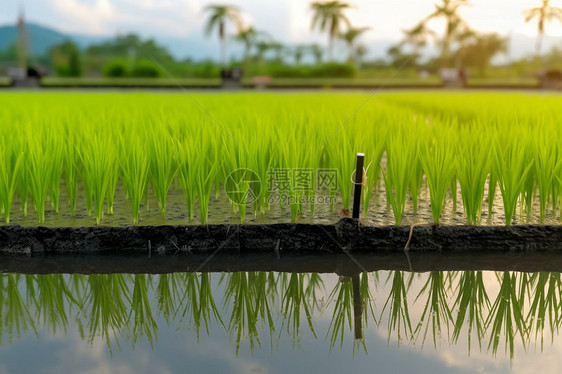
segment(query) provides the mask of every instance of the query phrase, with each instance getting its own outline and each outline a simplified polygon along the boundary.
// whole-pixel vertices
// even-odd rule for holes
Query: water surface
[[[562,321],[561,305],[562,279],[559,273],[482,272],[440,272],[412,273],[401,271],[379,271],[344,278],[335,274],[258,272],[212,273],[69,275],[29,275],[5,273],[0,276],[0,373],[50,372],[167,373],[196,371],[201,372],[277,373],[290,372],[343,372],[347,371],[464,373],[471,372],[501,373],[552,372],[562,350],[558,330]]]

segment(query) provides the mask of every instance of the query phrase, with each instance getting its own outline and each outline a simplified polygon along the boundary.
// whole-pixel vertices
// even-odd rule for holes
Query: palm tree
[[[275,41],[271,41],[269,47],[269,49],[273,51],[275,56],[274,58],[276,62],[282,62],[283,58],[282,57],[283,52],[286,48],[279,42]]]
[[[311,46],[310,44],[309,50],[312,54],[314,57],[316,65],[318,65],[321,63],[323,54],[324,52],[321,46],[317,44],[312,44]]]
[[[244,45],[244,62],[248,62],[250,58],[250,54],[252,47],[256,44],[259,33],[252,27],[247,27],[247,28],[240,30],[234,39]]]
[[[359,67],[361,67],[363,63],[363,60],[366,55],[368,52],[368,51],[367,47],[363,44],[360,44],[356,46],[355,50],[355,54],[357,58],[357,63]]]
[[[537,17],[538,23],[538,33],[536,45],[536,57],[540,56],[541,49],[544,32],[545,23],[549,21],[556,20],[560,21],[562,24],[562,8],[553,6],[552,7],[549,3],[550,0],[542,0],[542,6],[529,9],[524,12],[525,17],[525,21],[528,22]]]
[[[352,7],[348,4],[337,0],[333,0],[329,1],[316,1],[310,4],[314,13],[311,25],[311,29],[314,29],[318,27],[321,32],[327,31],[329,39],[328,44],[328,54],[330,61],[332,58],[332,50],[333,42],[340,32],[343,24],[344,24],[350,27],[350,22],[343,12],[346,9]]]
[[[419,55],[419,50],[427,44],[427,40],[428,36],[435,36],[435,33],[430,29],[427,26],[423,21],[418,24],[410,29],[403,29],[404,38],[402,44],[410,45],[412,48],[412,54]]]
[[[450,51],[453,37],[457,30],[464,22],[458,13],[458,9],[462,6],[469,5],[468,0],[441,0],[441,4],[435,4],[435,10],[423,21],[424,23],[432,19],[439,18],[444,18],[446,22],[445,34],[441,43],[442,50],[441,59],[441,66],[444,67],[449,60]]]
[[[457,69],[461,69],[463,66],[463,61],[467,53],[467,50],[469,43],[478,38],[478,34],[473,30],[466,26],[463,29],[458,31],[455,35],[455,40],[458,46],[455,59],[455,65]]]
[[[227,19],[233,22],[238,32],[242,29],[242,20],[238,8],[233,6],[225,5],[209,5],[204,10],[211,13],[206,26],[206,34],[209,36],[216,27],[218,30],[218,34],[221,46],[221,64],[224,66],[226,62],[226,29],[225,31]]]
[[[359,36],[369,29],[369,27],[357,27],[359,28],[350,27],[346,32],[339,34],[340,38],[345,41],[349,49],[348,62],[351,63],[355,60],[355,54],[354,56],[355,48],[355,42]]]
[[[271,41],[261,40],[256,43],[257,55],[257,59],[260,64],[263,64],[265,55],[271,48]]]
[[[507,38],[502,37],[494,33],[490,33],[488,34],[476,34],[471,38],[469,43],[466,43],[462,48],[466,51],[462,54],[463,62],[476,67],[480,70],[480,74],[484,75],[486,70],[489,66],[493,57],[500,53],[507,53]]]
[[[299,66],[300,65],[304,54],[306,50],[306,47],[302,45],[296,45],[290,50],[292,53],[295,60],[295,65]]]

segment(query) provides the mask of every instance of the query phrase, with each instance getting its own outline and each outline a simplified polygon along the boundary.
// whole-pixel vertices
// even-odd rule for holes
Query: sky
[[[146,37],[162,37],[204,39],[203,28],[206,20],[205,7],[210,4],[227,4],[237,6],[243,14],[246,23],[266,32],[285,44],[317,42],[326,43],[327,36],[310,30],[311,13],[309,0],[110,0],[0,0],[0,24],[13,24],[20,4],[24,5],[27,20],[56,28],[66,33],[112,36],[118,33],[134,32]],[[370,30],[362,36],[362,42],[368,46],[379,41],[398,41],[401,37],[401,30],[413,26],[421,19],[433,11],[435,0],[347,0],[354,7],[346,12],[354,26],[369,26]],[[471,6],[462,7],[460,13],[470,26],[482,32],[497,32],[505,35],[522,34],[531,37],[536,36],[536,23],[525,23],[522,13],[525,9],[540,5],[541,0],[471,0]],[[556,21],[546,25],[546,35],[562,37],[562,25]],[[430,24],[438,33],[444,29],[444,23],[436,20]],[[551,0],[552,5],[562,7],[562,0]],[[213,37],[206,43],[216,43]]]

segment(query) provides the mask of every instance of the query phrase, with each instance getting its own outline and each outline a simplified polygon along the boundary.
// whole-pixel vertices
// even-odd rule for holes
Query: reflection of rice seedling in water
[[[471,338],[476,337],[480,348],[482,341],[488,341],[488,352],[494,357],[502,344],[512,359],[519,343],[525,348],[535,341],[543,346],[543,336],[550,332],[555,337],[560,325],[560,299],[562,284],[560,273],[527,273],[505,272],[494,273],[474,272],[447,272],[411,273],[399,271],[356,274],[351,282],[337,282],[332,289],[324,290],[324,279],[330,285],[334,277],[313,273],[238,272],[222,274],[218,283],[212,273],[180,273],[157,275],[97,274],[52,274],[42,275],[0,274],[0,336],[15,339],[28,333],[47,330],[59,333],[78,331],[82,339],[90,343],[99,337],[106,341],[109,351],[114,340],[121,347],[120,339],[135,345],[140,339],[152,344],[160,329],[180,329],[197,340],[201,331],[208,333],[224,329],[223,318],[228,319],[227,329],[232,336],[232,350],[237,352],[246,342],[253,351],[269,334],[273,350],[279,339],[287,338],[295,345],[308,333],[315,335],[315,325],[329,315],[332,321],[326,332],[330,350],[346,331],[353,329],[351,320],[362,314],[356,307],[358,289],[362,311],[372,307],[372,312],[364,315],[364,325],[371,321],[387,330],[389,342],[413,342],[416,335],[422,338],[430,331],[443,342],[456,343],[466,331],[470,353]],[[385,304],[370,300],[369,289],[381,295],[389,293]],[[488,295],[490,289],[499,290],[491,305]],[[384,285],[377,281],[379,277],[388,282]],[[362,342],[366,351],[369,342]],[[375,320],[374,312],[382,318]],[[451,329],[452,335],[442,333]]]

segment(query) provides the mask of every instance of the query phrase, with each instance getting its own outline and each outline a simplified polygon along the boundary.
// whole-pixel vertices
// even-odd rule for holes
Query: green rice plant
[[[534,157],[534,173],[539,192],[539,220],[542,224],[545,218],[548,199],[552,197],[554,185],[556,180],[556,176],[560,173],[560,169],[562,165],[562,160],[560,157],[559,141],[552,141],[542,132],[537,131],[533,137],[534,141],[530,147],[531,153]],[[554,196],[552,205],[556,205],[555,198]]]
[[[189,222],[192,222],[194,217],[194,210],[196,194],[195,182],[197,169],[196,164],[196,159],[197,157],[194,149],[189,142],[183,140],[175,143],[176,160],[178,160],[178,175],[184,195],[188,216]]]
[[[0,207],[4,214],[4,218],[7,225],[10,221],[10,215],[12,207],[12,203],[18,183],[18,179],[22,172],[22,168],[23,154],[14,149],[11,143],[6,140],[8,139],[0,139]]]
[[[441,217],[445,202],[447,191],[454,176],[456,165],[455,156],[452,142],[450,142],[451,135],[450,131],[444,130],[436,134],[422,145],[420,151],[420,158],[426,177],[430,193],[430,197],[433,222],[438,223]]]
[[[75,143],[71,137],[69,141],[65,144],[66,150],[66,157],[64,160],[64,176],[66,191],[72,215],[75,215],[76,210],[77,192],[77,180],[78,182],[77,167],[78,157]]]
[[[517,201],[525,183],[527,175],[534,161],[527,158],[527,151],[528,141],[523,138],[521,134],[513,135],[513,131],[510,135],[504,133],[496,135],[494,150],[494,155],[495,169],[497,173],[499,185],[503,201],[505,218],[505,224],[510,226],[516,209]]]
[[[107,201],[107,214],[114,214],[114,209],[115,195],[119,179],[121,173],[120,164],[121,164],[119,151],[115,150],[117,151],[112,152],[112,156],[113,164],[109,165],[107,173],[108,177],[106,197]]]
[[[206,169],[217,175],[223,174],[219,177],[223,180],[225,190],[234,212],[239,214],[242,223],[245,223],[247,206],[255,196],[250,195],[258,190],[255,186],[253,164],[250,160],[250,154],[247,146],[248,142],[240,143],[241,133],[235,135],[221,138],[222,146],[222,156],[219,156],[218,151],[219,148],[217,144],[213,144],[215,162],[222,161],[218,168],[214,165],[210,164]]]
[[[418,212],[418,203],[420,195],[422,188],[424,172],[423,166],[419,157],[420,153],[419,148],[419,143],[416,146],[417,150],[416,153],[417,155],[413,161],[411,166],[412,170],[412,174],[409,182],[409,186],[410,196],[412,200],[413,207],[412,209],[414,214]]]
[[[491,217],[498,184],[503,197],[508,221],[525,214],[532,219],[531,210],[537,205],[538,221],[543,221],[550,203],[555,214],[559,205],[562,175],[558,163],[560,97],[497,93],[388,93],[363,107],[358,115],[349,116],[365,96],[361,94],[259,94],[251,93],[198,95],[197,99],[213,116],[186,106],[184,98],[166,94],[100,94],[30,93],[2,93],[2,99],[8,109],[2,112],[0,144],[9,144],[13,154],[22,154],[20,171],[14,181],[20,209],[27,215],[28,196],[32,197],[42,224],[47,208],[55,212],[68,207],[59,202],[64,182],[71,212],[80,215],[83,200],[89,215],[102,201],[98,186],[81,158],[96,136],[111,139],[109,149],[116,161],[109,164],[105,201],[108,214],[123,196],[114,196],[123,184],[126,200],[131,198],[148,209],[154,195],[164,216],[169,193],[180,186],[184,191],[188,216],[192,221],[197,204],[206,224],[210,204],[222,204],[227,198],[219,194],[231,171],[242,168],[254,171],[262,182],[258,191],[248,185],[242,186],[257,196],[249,204],[233,204],[232,208],[244,223],[250,204],[253,215],[269,214],[271,191],[266,181],[271,170],[289,169],[292,182],[278,191],[285,199],[280,200],[281,212],[294,222],[301,218],[313,218],[317,211],[318,169],[337,168],[340,186],[329,190],[331,211],[336,197],[341,198],[343,215],[348,213],[353,185],[350,179],[358,151],[366,154],[366,185],[362,194],[363,210],[368,211],[371,197],[379,188],[385,190],[387,204],[397,223],[401,223],[405,210],[427,209],[427,201],[422,200],[424,184],[429,190],[428,175],[419,159],[426,150],[424,144],[436,143],[441,135],[449,140],[444,149],[431,145],[431,152],[446,152],[452,144],[457,163],[447,188],[451,192],[444,202],[456,209],[457,178],[468,223],[480,222],[482,178],[488,176],[488,212]],[[148,177],[139,176],[144,186],[126,184],[137,177],[125,176],[123,165],[138,163],[128,157],[148,159]],[[292,178],[304,169],[312,171],[314,176],[306,188],[301,188]],[[523,176],[511,160],[516,155],[533,166]],[[491,166],[484,165],[488,150],[491,154]],[[409,192],[413,209],[404,205]],[[34,102],[34,110],[25,109],[28,102]],[[441,205],[433,203],[431,208],[439,210]],[[214,199],[209,198],[214,188]]]
[[[459,129],[459,145],[456,149],[456,173],[460,184],[462,200],[468,224],[473,225],[479,223],[481,215],[483,200],[487,177],[490,173],[492,165],[491,156],[491,142],[488,137],[478,137],[474,135],[475,128],[471,126]]]
[[[452,177],[450,185],[450,194],[452,202],[452,206],[453,212],[457,212],[457,203],[458,185],[457,178],[456,174]]]
[[[379,182],[381,173],[381,162],[387,140],[388,132],[386,128],[382,128],[374,134],[374,139],[369,137],[363,137],[364,144],[360,148],[365,150],[365,167],[366,171],[365,175],[367,179],[362,194],[362,201],[364,214],[367,215],[373,191]]]
[[[497,190],[498,183],[498,179],[496,167],[496,162],[492,160],[492,169],[489,176],[488,183],[488,191],[487,195],[488,205],[488,215],[489,219],[492,216],[493,212],[494,203]],[[492,150],[493,152],[493,147]]]
[[[251,165],[249,169],[256,173],[260,181],[259,189],[256,187],[257,198],[254,199],[253,204],[253,212],[255,217],[259,210],[263,215],[269,208],[271,191],[268,184],[272,167],[273,146],[267,146],[259,152],[257,147],[252,147],[252,154],[249,158]]]
[[[306,188],[300,186],[297,176],[298,171],[306,168],[308,164],[307,156],[310,154],[302,152],[294,152],[297,141],[295,134],[285,134],[285,143],[279,145],[279,166],[278,170],[283,173],[283,178],[277,181],[278,192],[280,197],[280,203],[282,204],[284,199],[289,204],[291,217],[291,222],[296,222],[297,218],[303,213],[303,206]]]
[[[149,145],[150,160],[149,179],[156,196],[162,217],[165,218],[166,212],[166,204],[168,192],[177,173],[178,169],[178,162],[176,159],[176,154],[175,149],[171,146],[172,142],[168,134],[162,134],[153,128],[150,135],[148,136],[150,140]]]
[[[338,134],[339,138],[337,143],[332,141],[328,143],[329,148],[328,151],[330,158],[331,165],[338,170],[339,181],[339,189],[341,193],[343,208],[349,210],[353,184],[356,179],[351,179],[356,167],[356,157],[357,153],[364,153],[364,150],[360,150],[357,146],[355,137],[350,136],[345,133]]]
[[[145,142],[137,136],[132,136],[127,139],[121,138],[121,142],[123,155],[120,157],[121,165],[122,180],[130,199],[133,219],[133,224],[137,224],[139,220],[139,210],[142,198],[146,192],[149,166],[150,161],[146,150]]]
[[[417,142],[415,138],[406,135],[406,129],[402,128],[398,128],[396,132],[389,137],[387,148],[387,162],[386,169],[382,171],[384,177],[387,200],[393,211],[396,225],[401,224],[403,212],[405,207],[407,190],[412,176],[412,171],[411,166],[416,162],[417,156]]]
[[[49,188],[53,184],[51,183],[52,171],[52,165],[50,157],[50,149],[40,140],[42,136],[29,134],[27,146],[28,161],[27,166],[29,178],[30,191],[33,198],[34,205],[39,218],[39,223],[43,223],[45,219],[45,206]]]
[[[63,142],[64,138],[54,135],[50,135],[48,139],[48,149],[50,150],[51,170],[52,175],[50,178],[50,184],[49,188],[52,207],[57,214],[59,211],[59,207],[61,184],[62,176],[64,171],[65,161],[68,157],[64,152],[65,152],[67,148]]]
[[[95,203],[96,223],[100,224],[103,216],[105,199],[111,186],[111,181],[115,178],[112,173],[117,173],[115,166],[118,162],[118,158],[115,146],[109,137],[103,137],[93,136],[90,140],[88,145],[83,147],[79,156],[84,166],[87,180],[88,180],[93,198]]]
[[[531,219],[532,211],[536,193],[537,187],[537,182],[536,169],[534,166],[534,161],[533,142],[531,138],[527,142],[525,159],[531,160],[533,161],[533,165],[526,174],[521,193],[520,200],[522,204],[520,205],[522,210],[521,215],[522,217],[526,216],[527,221]]]
[[[16,189],[22,212],[24,217],[27,217],[28,211],[28,199],[30,191],[30,181],[29,170],[27,167],[27,156],[24,152],[22,155],[22,165],[17,181]]]
[[[217,149],[213,142],[209,143],[205,143],[205,146],[198,155],[196,163],[198,167],[197,174],[197,178],[195,182],[197,195],[200,211],[200,217],[202,225],[206,225],[208,220],[208,212],[209,202],[211,195],[215,177],[218,169],[215,163]]]

